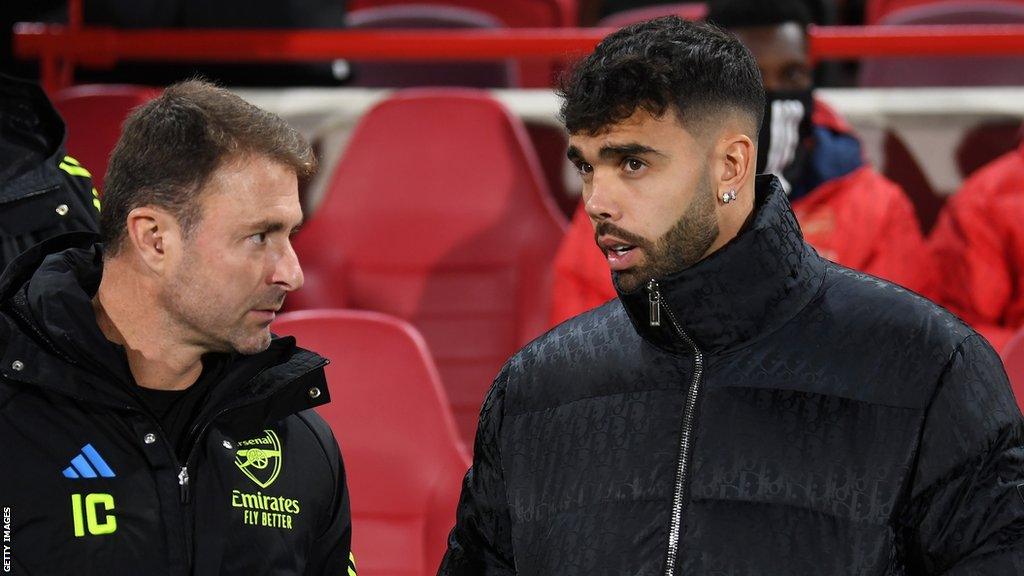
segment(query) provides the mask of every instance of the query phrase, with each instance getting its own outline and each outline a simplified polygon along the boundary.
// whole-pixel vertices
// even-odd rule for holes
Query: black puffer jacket
[[[188,435],[184,458],[180,458],[160,423],[139,396],[123,350],[108,343],[96,324],[91,302],[102,275],[102,253],[83,232],[47,240],[15,259],[0,281],[0,503],[3,513],[4,562],[0,570],[21,576],[90,575],[202,576],[263,574],[320,576],[354,574],[350,548],[351,524],[344,469],[338,446],[328,426],[310,408],[328,401],[321,356],[296,347],[294,338],[275,338],[267,351],[247,356],[233,355],[212,385]]]
[[[760,178],[753,222],[723,249],[689,269],[564,323],[516,354],[499,374],[482,410],[472,471],[467,475],[442,574],[772,576],[905,575],[1024,575],[1024,425],[999,359],[984,340],[946,311],[901,288],[825,261],[806,245],[777,180]]]
[[[0,271],[21,252],[38,242],[61,233],[73,231],[97,231],[100,202],[88,171],[65,153],[65,125],[42,90],[35,84],[0,74]]]

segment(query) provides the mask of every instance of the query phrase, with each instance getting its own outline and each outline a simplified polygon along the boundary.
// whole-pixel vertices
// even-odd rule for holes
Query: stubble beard
[[[618,290],[622,293],[633,292],[650,280],[663,278],[675,274],[692,266],[702,259],[719,236],[720,231],[715,212],[715,196],[711,186],[709,175],[705,172],[696,194],[684,213],[669,230],[654,243],[645,242],[640,246],[646,254],[645,263],[632,269],[613,273],[613,280]]]

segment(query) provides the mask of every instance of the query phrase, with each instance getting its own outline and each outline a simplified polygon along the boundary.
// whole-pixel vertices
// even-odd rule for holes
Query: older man
[[[296,183],[316,170],[309,144],[280,119],[211,84],[193,81],[173,86],[131,115],[111,159],[100,225],[102,236],[57,237],[18,257],[0,280],[0,406],[0,501],[11,524],[4,543],[15,574],[323,574],[340,575],[351,569],[349,504],[340,452],[328,426],[309,409],[328,400],[321,357],[296,347],[293,338],[274,339],[268,328],[288,293],[302,286],[303,275],[289,239],[302,220]]]

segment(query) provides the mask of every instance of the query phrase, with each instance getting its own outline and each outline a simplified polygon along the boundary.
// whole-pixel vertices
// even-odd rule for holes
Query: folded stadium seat
[[[160,91],[153,88],[130,85],[80,85],[61,90],[53,98],[54,105],[65,121],[68,133],[66,147],[69,153],[91,172],[94,184],[101,191],[109,157],[120,135],[122,124],[132,109],[159,95]]]
[[[378,61],[352,61],[353,71],[350,86],[371,87],[457,86],[474,87],[513,87],[518,85],[516,63],[511,60],[499,61],[425,61],[408,62]],[[369,7],[351,12],[346,17],[347,27],[358,29],[492,29],[505,27],[494,17],[478,10],[452,6],[425,5],[419,4]]]
[[[883,142],[884,164],[882,172],[888,178],[897,184],[904,190],[914,206],[922,231],[926,236],[933,227],[948,197],[935,191],[917,160],[902,139],[895,132],[887,131]]]
[[[917,6],[947,2],[949,0],[868,0],[865,9],[865,24],[870,25],[879,24],[881,20],[893,12]],[[975,4],[980,4],[991,3],[984,0],[980,2],[975,0],[962,0],[955,2],[962,5]],[[997,2],[1006,3],[1021,3],[1021,0],[997,0]]]
[[[701,20],[707,13],[707,6],[705,2],[688,2],[684,3],[664,4],[648,6],[617,12],[604,17],[597,23],[596,27],[621,28],[631,24],[637,23],[664,16],[675,15],[687,20]]]
[[[1024,412],[1024,328],[1005,346],[1001,354],[1007,373],[1016,396],[1019,408]]]
[[[416,4],[441,5],[472,9],[491,15],[507,27],[522,28],[552,28],[573,27],[577,25],[578,8],[576,0],[438,0],[423,2],[404,0],[350,0],[348,7],[353,11],[374,7]],[[560,63],[553,63],[542,60],[525,60],[520,63],[519,83],[525,87],[550,87],[556,76],[564,66]]]
[[[868,58],[861,60],[860,85],[866,87],[974,86],[998,85],[1003,86],[1015,86],[1024,83],[1024,56],[1001,56],[997,57],[942,57]],[[887,12],[877,23],[881,25],[994,24],[1024,23],[1024,1],[990,1],[946,0],[902,8]]]
[[[1001,121],[991,121],[975,126],[966,132],[957,145],[956,154],[957,166],[961,176],[965,179],[978,169],[1006,153],[1019,147],[1024,130],[1018,119]]]
[[[458,437],[436,370],[422,337],[408,323],[378,313],[334,310],[312,310],[282,314],[272,327],[276,333],[294,336],[300,345],[317,352],[332,360],[326,369],[333,401],[317,410],[330,425],[342,449],[351,499],[353,527],[353,548],[360,576],[426,576],[435,574],[446,548],[446,536],[453,526],[462,478],[471,462]]]
[[[538,161],[520,121],[481,90],[437,88],[404,90],[375,106],[362,118],[331,178],[324,201],[295,239],[295,248],[304,267],[306,286],[289,298],[292,308],[350,307],[387,313],[410,321],[423,333],[434,354],[462,436],[470,444],[484,393],[507,356],[545,330],[551,279],[551,263],[567,224],[543,184]]]

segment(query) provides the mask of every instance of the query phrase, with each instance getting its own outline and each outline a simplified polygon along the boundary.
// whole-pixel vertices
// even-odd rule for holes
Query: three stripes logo
[[[63,470],[63,476],[70,479],[87,478],[95,478],[99,477],[108,478],[116,477],[115,473],[90,443],[82,447],[81,452],[71,460],[71,465]]]
[[[87,534],[97,536],[115,533],[118,523],[113,513],[115,506],[113,495],[106,493],[93,493],[85,494],[73,493],[71,497],[73,532],[75,537],[83,537]],[[64,477],[70,479],[116,478],[114,471],[91,444],[86,444],[81,448],[80,453],[72,458],[69,466],[62,471]]]

